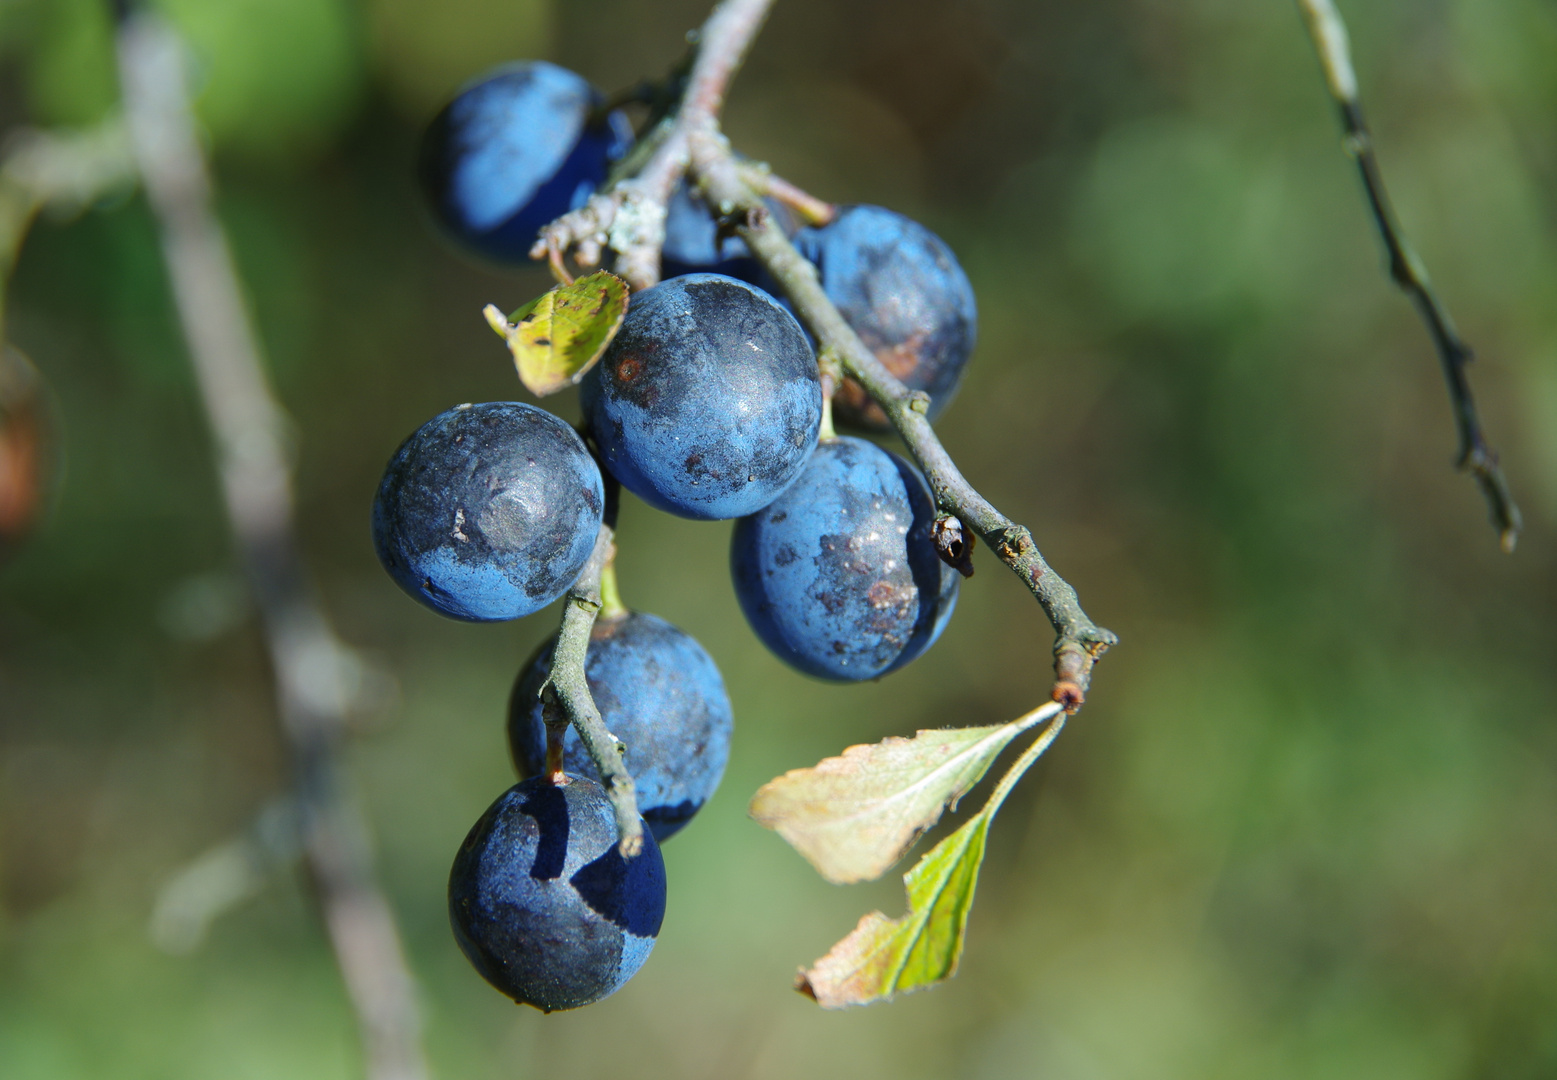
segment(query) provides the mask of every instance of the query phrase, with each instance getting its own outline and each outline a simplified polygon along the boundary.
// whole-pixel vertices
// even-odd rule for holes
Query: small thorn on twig
[[[965,578],[971,578],[974,573],[971,557],[973,544],[969,543],[963,524],[960,519],[950,514],[943,514],[937,517],[932,527],[932,535],[938,555],[943,562],[955,569]]]

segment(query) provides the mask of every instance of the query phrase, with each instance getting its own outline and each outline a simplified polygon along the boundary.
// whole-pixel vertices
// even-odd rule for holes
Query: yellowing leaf
[[[750,804],[750,815],[759,823],[778,832],[828,880],[840,884],[876,879],[898,861],[924,831],[934,825],[947,805],[952,804],[978,782],[1001,751],[1024,728],[1023,721],[986,727],[920,731],[912,738],[891,737],[877,744],[854,746],[812,768],[793,770],[761,787]]]
[[[855,929],[796,979],[796,988],[829,1009],[865,1004],[944,981],[955,973],[961,954],[990,822],[1018,780],[1056,738],[1064,723],[1064,712],[1056,705],[1047,705],[1006,727],[1022,730],[1044,719],[1051,722],[1005,773],[980,812],[930,850],[904,878],[909,911],[896,920],[876,911],[862,918]]]
[[[548,396],[578,382],[606,349],[625,317],[629,301],[627,282],[606,271],[598,271],[566,285],[558,286],[506,317],[492,304],[483,311],[490,325],[508,343],[521,382],[536,396]]]
[[[904,878],[908,894],[909,914],[892,920],[878,911],[865,916],[851,933],[797,979],[796,988],[814,998],[822,1007],[831,1009],[863,1004],[942,981],[954,975],[962,952],[965,931],[984,851],[990,816],[983,811],[935,846]]]

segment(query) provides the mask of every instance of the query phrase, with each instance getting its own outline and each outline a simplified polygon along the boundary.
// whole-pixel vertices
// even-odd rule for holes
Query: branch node
[[[937,517],[932,527],[932,535],[937,553],[943,562],[957,570],[965,578],[971,578],[974,573],[971,557],[972,545],[969,541],[961,520],[954,515],[943,513]]]

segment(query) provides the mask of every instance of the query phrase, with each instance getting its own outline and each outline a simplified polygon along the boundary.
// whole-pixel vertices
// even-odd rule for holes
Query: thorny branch
[[[724,137],[706,130],[693,141],[691,168],[710,204],[737,223],[736,231],[781,286],[822,347],[836,352],[846,370],[879,403],[924,472],[939,509],[959,518],[1032,590],[1056,631],[1054,699],[1074,712],[1084,700],[1093,664],[1118,638],[1092,622],[1081,607],[1075,590],[1046,563],[1027,529],[1004,516],[965,479],[937,437],[927,417],[928,395],[910,390],[894,377],[854,332],[820,286],[815,267],[798,252],[763,206],[759,193],[746,183]]]
[[[531,257],[549,259],[556,270],[570,247],[578,246],[581,261],[592,260],[607,243],[622,254],[618,269],[636,290],[657,282],[658,253],[663,240],[664,201],[684,172],[694,178],[704,199],[725,225],[733,227],[784,290],[826,354],[831,353],[883,408],[927,477],[938,507],[973,531],[1033,592],[1056,631],[1054,699],[1073,712],[1083,703],[1094,663],[1118,638],[1092,622],[1081,607],[1074,589],[1045,562],[1028,529],[1003,515],[968,483],[936,436],[926,416],[928,396],[907,390],[861,341],[820,286],[814,266],[798,253],[763,204],[763,194],[784,195],[808,217],[821,223],[831,217],[831,208],[733,155],[717,123],[724,92],[773,0],[722,0],[698,34],[699,49],[681,106],[647,137],[656,143],[638,176],[620,180],[581,210],[565,216],[544,229]],[[645,226],[642,230],[616,228],[623,214],[631,210]]]
[[[623,759],[625,748],[608,730],[587,686],[585,660],[594,622],[602,606],[601,573],[613,554],[613,521],[602,525],[592,555],[567,595],[562,622],[553,654],[549,676],[542,693],[543,713],[550,731],[555,713],[561,711],[572,724],[600,774],[617,819],[620,853],[625,857],[637,856],[642,846],[642,822],[637,808],[635,785]]]
[[[1425,268],[1407,240],[1387,196],[1369,129],[1364,121],[1345,25],[1331,0],[1299,0],[1332,96],[1338,107],[1345,136],[1345,150],[1357,163],[1373,219],[1387,251],[1391,278],[1414,302],[1432,338],[1445,375],[1460,441],[1457,466],[1473,475],[1485,496],[1504,551],[1514,551],[1523,520],[1499,465],[1498,455],[1485,438],[1465,369],[1474,358],[1474,351],[1459,335],[1447,311],[1432,286]]]
[[[146,193],[159,223],[162,245],[178,312],[212,432],[229,519],[263,617],[282,723],[292,762],[301,839],[329,935],[361,1031],[369,1080],[422,1080],[429,1075],[420,1043],[420,1021],[412,982],[391,910],[375,879],[367,828],[345,789],[337,754],[361,665],[334,634],[307,579],[293,530],[293,504],[282,411],[270,392],[226,238],[213,212],[210,184],[185,85],[186,56],[175,33],[155,15],[138,13],[127,16],[118,32],[118,55],[127,126]]]

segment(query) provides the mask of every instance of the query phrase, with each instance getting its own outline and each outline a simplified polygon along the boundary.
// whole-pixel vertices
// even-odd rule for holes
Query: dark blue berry
[[[733,721],[731,707],[719,671],[707,652],[689,635],[654,615],[634,612],[619,618],[597,620],[586,657],[586,679],[606,726],[626,746],[626,764],[636,784],[639,809],[657,839],[662,842],[679,830],[716,790],[728,759]],[[539,775],[545,764],[546,733],[539,693],[550,671],[553,643],[546,644],[520,674],[511,697],[508,734],[515,764],[521,775]],[[564,742],[564,770],[598,781],[599,775],[575,731],[569,727]]]
[[[540,228],[571,209],[580,207],[605,178],[609,167],[631,145],[632,133],[622,112],[597,117],[600,95],[580,76],[556,65],[536,60],[503,66],[467,86],[434,118],[423,139],[419,164],[420,179],[437,220],[459,241],[490,258],[506,262],[524,262]]]
[[[975,299],[970,283],[949,247],[932,232],[903,215],[873,205],[846,207],[829,225],[801,230],[794,242],[803,255],[819,266],[821,286],[868,348],[910,389],[926,391],[931,398],[929,417],[936,418],[954,395],[975,345],[977,318]],[[833,402],[838,418],[869,427],[886,428],[887,418],[858,383],[846,378]]]
[[[766,292],[723,275],[694,274],[667,280],[634,296],[623,325],[602,358],[581,383],[581,402],[586,420],[608,468],[626,488],[657,508],[685,517],[708,521],[750,514],[771,502],[795,479],[813,449],[820,429],[821,391],[815,355],[796,320]]]
[[[705,204],[684,182],[678,185],[667,205],[661,272],[663,279],[698,272],[714,272],[756,284],[765,272],[741,239],[731,234],[720,237],[717,222]],[[793,235],[797,226],[794,216],[777,200],[769,199],[765,201],[769,211],[788,235]]]
[[[619,853],[617,828],[611,804],[598,783],[574,776],[559,784],[546,775],[521,782],[498,798],[471,829],[454,860],[449,882],[449,909],[456,940],[477,971],[492,985],[515,1000],[549,1012],[592,1004],[616,991],[639,970],[652,949],[663,920],[666,897],[665,867],[656,841],[646,834],[640,854],[625,860]]]
[[[880,676],[911,662],[939,638],[955,607],[960,576],[938,558],[930,533],[935,515],[930,495],[918,471],[895,455],[859,438],[845,437],[822,441],[795,485],[767,508],[738,522],[732,537],[731,564],[738,599],[752,628],[775,654],[804,673],[831,680],[856,681]]]
[[[521,402],[497,402],[458,406],[428,421],[402,444],[387,467],[373,507],[373,537],[378,556],[394,580],[412,596],[445,615],[472,621],[510,620],[532,613],[561,596],[571,585],[591,553],[601,524],[604,497],[601,473],[576,432],[552,414]]]

